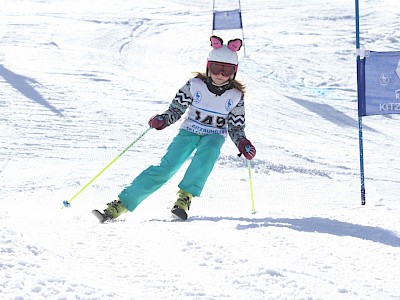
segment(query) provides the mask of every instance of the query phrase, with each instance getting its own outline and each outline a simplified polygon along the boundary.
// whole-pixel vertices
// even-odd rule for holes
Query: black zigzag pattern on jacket
[[[232,126],[240,127],[245,125],[245,116],[244,101],[243,97],[242,97],[239,102],[231,111],[228,116],[228,124],[230,124]]]
[[[230,115],[228,121],[230,125],[237,126],[244,126],[245,122],[245,116],[243,115]]]
[[[228,132],[231,139],[234,143],[236,146],[240,140],[246,137],[244,130],[245,126],[245,118],[244,99],[242,94],[242,97],[236,107],[234,107],[228,116]]]
[[[181,88],[176,95],[174,99],[174,101],[175,101],[179,104],[186,109],[187,108],[190,106],[193,100],[190,94],[189,95],[183,91]]]
[[[185,113],[186,109],[190,106],[193,100],[193,99],[190,93],[190,85],[187,83],[178,91],[170,105],[168,109],[164,114],[168,116],[168,124],[170,125],[174,123],[181,118],[181,116]]]
[[[228,118],[228,132],[231,139],[234,143],[236,145],[238,144],[240,140],[246,137],[245,134],[244,130],[245,126],[245,117],[243,114],[237,115],[235,115],[231,113]]]

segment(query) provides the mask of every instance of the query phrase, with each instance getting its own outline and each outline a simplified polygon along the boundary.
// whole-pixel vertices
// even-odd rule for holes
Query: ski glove
[[[237,146],[240,152],[240,153],[244,155],[246,159],[250,160],[254,158],[256,154],[256,150],[254,146],[252,145],[250,141],[245,138],[245,139],[240,140]]]
[[[153,128],[157,130],[161,130],[167,127],[168,126],[167,121],[165,117],[166,116],[160,115],[153,115],[155,116],[151,117],[148,123],[148,125],[152,128]]]

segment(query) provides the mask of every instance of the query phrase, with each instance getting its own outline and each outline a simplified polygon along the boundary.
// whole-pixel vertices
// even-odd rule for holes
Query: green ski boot
[[[188,214],[187,216],[187,211],[189,210],[191,202],[193,195],[180,189],[177,194],[177,199],[171,211],[172,213],[178,217],[183,220],[187,220]]]
[[[107,208],[103,211],[103,213],[98,210],[93,210],[92,212],[97,218],[100,222],[101,223],[109,222],[114,220],[124,213],[126,213],[128,210],[120,200],[118,198],[118,200],[111,201],[113,202],[107,204]]]

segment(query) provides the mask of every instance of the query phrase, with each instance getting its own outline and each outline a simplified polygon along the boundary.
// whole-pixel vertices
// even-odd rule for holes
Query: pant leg
[[[209,134],[201,137],[200,141],[198,144],[196,152],[182,180],[179,185],[179,188],[185,191],[190,193],[195,196],[200,196],[203,188],[220,154],[221,148],[225,141],[225,137],[221,135],[215,134]]]
[[[136,177],[131,184],[125,187],[123,191],[119,194],[119,198],[130,211],[133,211],[140,203],[157,190],[171,178],[188,158],[194,150],[200,137],[197,135],[181,130],[169,146],[165,155],[163,156],[159,165],[154,165],[149,167]]]

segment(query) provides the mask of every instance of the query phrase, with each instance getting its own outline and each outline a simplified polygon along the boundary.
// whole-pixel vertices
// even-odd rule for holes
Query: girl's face
[[[213,82],[217,85],[221,85],[227,82],[228,82],[229,78],[229,76],[224,76],[222,73],[218,75],[214,75],[212,72],[210,75]]]

